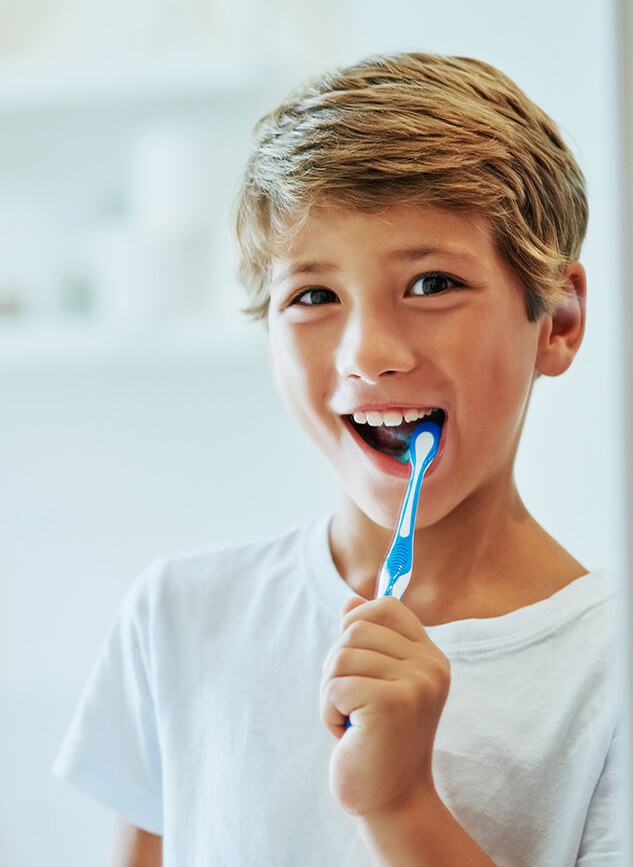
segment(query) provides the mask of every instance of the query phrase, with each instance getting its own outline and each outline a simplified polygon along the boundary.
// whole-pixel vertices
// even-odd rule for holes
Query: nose
[[[399,318],[387,310],[363,309],[350,314],[346,319],[340,338],[336,359],[337,371],[342,378],[360,379],[368,383],[377,383],[380,378],[392,374],[409,372],[415,367],[416,361],[415,352]]]

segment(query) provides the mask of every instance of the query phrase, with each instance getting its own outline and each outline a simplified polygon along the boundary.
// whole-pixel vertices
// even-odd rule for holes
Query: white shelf
[[[19,284],[25,296],[40,298],[42,285],[59,286],[64,274],[86,268],[82,244],[91,242],[91,224],[87,224],[85,240],[74,223],[68,234],[42,231],[42,223],[60,201],[64,215],[100,214],[104,203],[128,201],[129,152],[141,130],[155,122],[157,130],[191,122],[195,133],[205,134],[213,124],[213,158],[222,169],[223,179],[213,180],[214,206],[219,213],[223,195],[230,206],[230,184],[242,158],[235,155],[246,149],[249,131],[279,81],[279,70],[262,69],[257,60],[244,64],[244,57],[227,52],[156,57],[107,63],[95,58],[83,63],[47,58],[0,61],[0,116],[2,164],[0,174],[6,201],[26,201],[24,215],[33,217],[34,229],[42,234],[39,262],[49,262],[46,266],[28,268],[32,231],[26,244],[13,245],[14,258],[0,267],[0,283]],[[160,363],[164,359],[172,360],[262,357],[262,328],[234,314],[208,312],[196,320],[153,321],[145,326],[114,322],[94,316],[46,316],[56,305],[43,300],[41,305],[23,304],[35,313],[0,316],[0,370],[88,364]],[[211,182],[201,175],[200,185]]]
[[[0,62],[0,113],[27,112],[50,108],[57,109],[117,105],[148,101],[190,98],[217,98],[261,93],[264,84],[275,77],[268,71],[244,66],[226,58],[212,60],[194,57],[141,63],[127,63],[116,66],[95,64],[88,66],[51,61],[45,62]]]
[[[238,320],[212,322],[197,320],[147,325],[117,324],[98,321],[73,320],[53,322],[16,321],[0,323],[0,372],[7,369],[74,365],[148,363],[227,359],[233,364],[236,359],[255,360],[265,357],[263,328],[258,323],[248,321],[244,316],[244,321]]]

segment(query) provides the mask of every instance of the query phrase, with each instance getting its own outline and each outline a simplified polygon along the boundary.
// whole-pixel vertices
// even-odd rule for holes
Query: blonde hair
[[[309,81],[257,123],[236,206],[236,224],[240,257],[239,274],[252,299],[248,312],[259,318],[266,317],[271,256],[276,244],[304,222],[314,204],[328,203],[354,210],[371,210],[397,203],[438,207],[452,211],[478,213],[490,221],[499,253],[518,277],[524,289],[528,319],[534,321],[545,311],[552,312],[565,298],[562,275],[568,263],[578,258],[586,229],[588,214],[583,175],[554,122],[505,75],[482,61],[466,58],[407,53],[373,58]]]

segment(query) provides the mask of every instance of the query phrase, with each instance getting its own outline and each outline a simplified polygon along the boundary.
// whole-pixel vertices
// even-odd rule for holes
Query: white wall
[[[0,863],[16,866],[106,864],[102,852],[110,818],[69,787],[50,777],[49,767],[106,628],[129,581],[160,552],[273,531],[331,503],[330,475],[288,422],[269,381],[264,353],[226,345],[221,353],[193,361],[100,363],[85,366],[11,370],[0,373],[0,394],[5,413],[0,430],[2,552],[0,556],[3,590],[0,611],[0,686],[1,692]]]
[[[19,867],[105,865],[110,815],[49,775],[49,766],[105,630],[128,583],[154,556],[167,550],[275,530],[302,516],[330,507],[336,496],[331,474],[289,420],[269,382],[261,333],[253,324],[251,337],[229,338],[213,348],[163,354],[107,351],[103,357],[70,352],[0,354],[0,577],[0,862]],[[588,177],[592,216],[584,257],[589,277],[589,318],[585,345],[572,370],[559,380],[538,382],[516,473],[525,499],[540,520],[589,567],[601,564],[625,572],[623,393],[621,320],[623,281],[619,261],[617,211],[616,117],[614,0],[535,0],[522,8],[507,2],[393,0],[387,5],[369,0],[319,5],[306,26],[300,6],[278,1],[274,8],[285,13],[270,23],[275,43],[257,49],[277,72],[271,78],[270,103],[300,76],[330,63],[353,61],[366,53],[407,48],[477,56],[502,68],[560,122]],[[88,178],[75,199],[109,183],[108,152],[116,161],[118,151],[105,142],[93,174],[77,159],[77,173]],[[13,172],[11,184],[0,174],[0,191],[31,183],[61,187],[34,162],[33,171]],[[72,197],[73,159],[66,158],[65,202]],[[20,142],[15,141],[11,158],[22,169]],[[240,130],[249,127],[254,117],[240,118]]]

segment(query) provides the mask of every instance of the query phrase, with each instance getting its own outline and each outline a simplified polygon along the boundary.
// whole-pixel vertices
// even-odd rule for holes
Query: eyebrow
[[[423,259],[431,255],[441,255],[470,262],[476,261],[476,257],[468,252],[438,247],[416,247],[392,250],[386,256],[387,263],[398,262],[412,263]],[[337,265],[323,261],[310,260],[295,263],[289,266],[278,275],[275,282],[300,274],[309,274],[335,272],[339,270]]]
[[[313,273],[334,271],[338,270],[338,266],[332,263],[313,261],[306,261],[293,264],[283,271],[281,275],[283,277],[293,276],[297,274],[309,274]]]
[[[477,257],[470,253],[456,249],[437,247],[417,247],[415,248],[404,248],[391,251],[387,254],[386,259],[389,262],[397,262],[401,261],[408,262],[413,262],[422,259],[431,255],[440,255],[467,261],[474,261]]]

